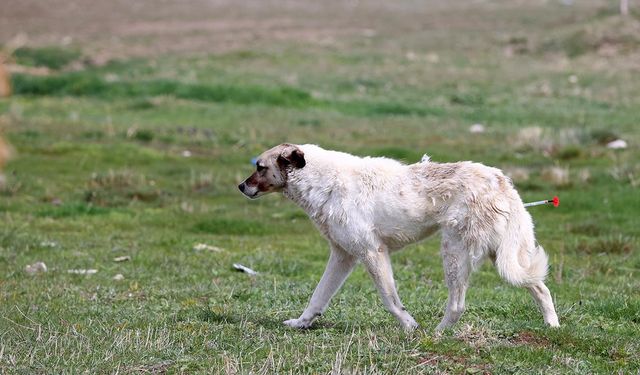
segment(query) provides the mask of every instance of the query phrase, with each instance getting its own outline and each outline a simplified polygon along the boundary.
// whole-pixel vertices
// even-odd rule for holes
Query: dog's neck
[[[287,184],[283,190],[283,194],[303,209],[313,219],[319,221],[323,221],[325,215],[330,214],[333,210],[328,210],[324,207],[332,197],[336,199],[336,194],[340,194],[340,187],[338,181],[335,177],[336,171],[345,169],[345,162],[349,162],[350,155],[324,150],[316,146],[310,146],[306,145],[302,147],[305,154],[306,165],[302,168],[290,170],[288,174]],[[341,154],[339,157],[326,157],[330,153]]]
[[[283,190],[283,194],[306,211],[312,218],[316,215],[315,211],[326,203],[333,190],[332,186],[326,178],[322,174],[320,168],[308,161],[304,168],[297,170],[293,170],[289,172],[287,183]]]

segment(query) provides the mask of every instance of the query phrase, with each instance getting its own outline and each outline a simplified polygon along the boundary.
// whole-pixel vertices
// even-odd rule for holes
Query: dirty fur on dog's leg
[[[380,294],[384,304],[388,311],[396,317],[405,330],[410,331],[416,329],[418,325],[411,315],[407,312],[398,295],[393,275],[389,254],[387,250],[381,247],[366,254],[363,262],[367,270],[373,279],[376,286]]]
[[[555,310],[552,298],[549,290],[543,282],[540,281],[532,285],[526,286],[529,291],[539,307],[543,315],[544,321],[547,325],[553,327],[559,327],[559,321],[557,316]]]
[[[314,292],[307,307],[299,318],[284,321],[284,324],[294,328],[306,328],[310,327],[314,320],[325,311],[332,297],[342,285],[353,269],[357,262],[357,259],[337,246],[332,246],[329,260],[323,275]]]
[[[437,327],[436,331],[441,331],[454,324],[459,320],[465,309],[465,297],[471,268],[469,256],[469,252],[465,248],[460,240],[454,239],[444,233],[441,249],[443,260],[445,281],[449,291],[448,296],[447,304],[444,317]]]

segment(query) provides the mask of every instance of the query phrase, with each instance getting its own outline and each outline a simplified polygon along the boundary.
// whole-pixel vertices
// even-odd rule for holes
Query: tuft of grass
[[[215,179],[213,174],[208,172],[203,172],[197,173],[192,170],[190,176],[189,185],[189,189],[192,191],[201,193],[207,191],[216,189]]]
[[[127,108],[133,110],[148,110],[156,107],[156,105],[153,101],[148,98],[140,98],[138,99],[134,99],[130,102],[127,104]]]
[[[424,108],[414,107],[398,103],[379,103],[367,106],[366,111],[371,115],[424,115],[428,112]]]
[[[593,237],[599,236],[603,232],[601,222],[593,220],[588,220],[588,221],[577,223],[572,223],[568,225],[568,230],[572,233],[577,234],[581,234]]]
[[[136,130],[133,135],[133,139],[143,142],[150,142],[153,140],[154,136],[154,132],[148,129],[139,129],[141,130]]]
[[[81,137],[86,140],[93,140],[95,141],[104,139],[106,136],[105,132],[101,130],[89,130],[82,132]]]
[[[554,52],[556,53],[561,52],[572,58],[580,56],[593,50],[595,46],[593,41],[589,37],[589,36],[585,30],[578,30],[568,34],[568,35],[551,39],[542,43],[539,50],[544,53]]]
[[[578,158],[583,154],[582,148],[578,146],[574,145],[570,145],[563,147],[556,152],[555,155],[558,158],[562,160],[568,160]]]
[[[507,167],[503,169],[504,173],[515,183],[518,184],[527,182],[530,178],[530,172],[527,168],[519,167]]]
[[[570,176],[569,169],[567,168],[556,166],[551,166],[543,169],[541,173],[541,179],[557,187],[567,187],[571,185],[571,180]]]
[[[14,58],[18,64],[37,67],[46,67],[54,70],[58,70],[64,67],[73,61],[81,57],[81,52],[77,50],[51,46],[47,47],[34,48],[30,47],[21,47],[16,49],[13,53]]]
[[[322,123],[319,119],[300,119],[296,121],[297,125],[315,128],[321,127]]]
[[[598,129],[591,131],[590,136],[597,144],[601,145],[605,145],[615,140],[620,139],[619,135],[613,131],[609,129]]]
[[[111,207],[124,206],[135,202],[156,203],[160,202],[163,195],[162,191],[155,186],[155,181],[149,180],[143,175],[134,173],[128,170],[116,171],[110,170],[105,173],[93,173],[87,184],[89,186],[85,192],[85,201],[94,205],[105,207]]]
[[[485,103],[485,99],[483,95],[479,93],[473,92],[463,92],[459,93],[456,93],[450,96],[450,102],[453,104],[469,106],[480,106]]]
[[[616,255],[633,253],[635,241],[632,237],[625,236],[620,234],[620,235],[601,238],[594,241],[582,241],[578,243],[576,250],[581,253],[592,254],[612,254]]]

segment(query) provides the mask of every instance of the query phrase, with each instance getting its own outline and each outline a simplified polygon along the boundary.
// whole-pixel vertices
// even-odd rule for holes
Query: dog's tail
[[[530,223],[521,223],[511,222],[508,226],[507,232],[496,251],[496,257],[495,264],[500,275],[503,279],[512,284],[518,286],[523,286],[535,284],[544,280],[548,271],[548,257],[543,248],[535,242],[533,234],[533,225]]]

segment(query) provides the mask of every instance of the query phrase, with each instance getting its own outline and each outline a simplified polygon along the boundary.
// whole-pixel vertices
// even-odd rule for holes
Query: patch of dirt
[[[167,360],[153,364],[143,365],[132,368],[131,371],[132,372],[143,374],[165,374],[170,368],[173,364],[173,361]]]
[[[508,340],[513,344],[518,345],[524,345],[538,347],[551,347],[551,342],[547,338],[539,336],[534,333],[530,331],[524,331],[517,334]]]

